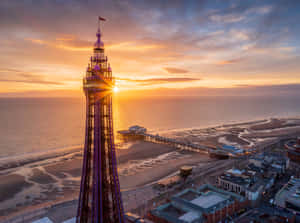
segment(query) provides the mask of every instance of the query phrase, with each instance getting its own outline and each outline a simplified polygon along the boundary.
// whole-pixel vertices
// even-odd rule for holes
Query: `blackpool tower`
[[[104,45],[101,39],[100,22],[106,20],[99,16],[97,38],[93,51],[93,55],[90,60],[83,82],[83,87],[86,98],[86,122],[85,139],[83,163],[79,199],[76,221],[78,223],[124,223],[124,214],[120,190],[117,168],[116,154],[114,140],[113,124],[112,105],[112,90],[114,86],[114,80],[108,60],[104,53]]]

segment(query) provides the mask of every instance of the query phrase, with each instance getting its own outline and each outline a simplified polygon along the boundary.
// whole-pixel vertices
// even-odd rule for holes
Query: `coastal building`
[[[251,209],[244,213],[240,216],[234,219],[233,218],[233,222],[245,223],[249,223],[253,222],[253,223],[257,222],[262,223],[271,223],[269,222],[276,223],[284,223],[282,222],[296,223],[296,215],[286,210],[280,209],[274,207],[270,207],[264,206],[266,207],[254,208],[256,209]]]
[[[129,127],[128,131],[129,129],[129,131],[137,134],[146,133],[147,131],[147,129],[143,127],[136,125]]]
[[[182,166],[180,169],[180,176],[185,179],[186,178],[190,175],[192,174],[193,167],[191,166],[189,166],[185,165],[187,166]]]
[[[160,206],[151,211],[148,215],[151,220],[157,223],[191,223],[200,222],[215,223],[224,220],[238,211],[244,208],[248,205],[248,201],[243,197],[239,195],[217,188],[211,185],[207,184],[202,186],[198,190],[192,189],[186,189],[172,197],[170,202]]]
[[[225,190],[233,192],[243,196],[249,200],[257,200],[265,189],[273,184],[274,180],[272,178],[268,180],[264,179],[259,179],[258,175],[256,172],[252,171],[241,170],[235,169],[231,169],[225,172],[217,178],[217,183],[219,187]]]
[[[248,200],[253,201],[258,200],[263,193],[271,187],[275,183],[276,178],[284,174],[289,165],[289,159],[283,156],[271,153],[262,153],[250,159],[248,166],[244,169],[232,169],[225,171],[222,175],[218,176],[217,181],[218,186],[223,189],[229,191],[245,196]]]
[[[185,182],[188,177],[192,174],[192,171],[193,167],[191,166],[181,166],[179,170],[179,174],[175,175],[169,176],[158,181],[155,186],[156,189],[167,189],[179,184]]]
[[[144,139],[144,135],[147,131],[147,129],[141,126],[135,125],[128,128],[130,129],[127,130],[122,130],[118,131],[118,135],[120,139],[125,140],[142,140]]]
[[[271,170],[273,168],[275,172],[276,172],[279,174],[283,174],[288,169],[289,165],[289,158],[281,155],[282,154],[271,153],[266,152],[259,154],[249,159],[249,163],[259,168]]]
[[[275,198],[275,204],[280,207],[290,209],[300,214],[300,178],[296,178],[292,177],[291,178],[287,184],[286,184],[276,193]]]
[[[223,145],[221,150],[228,152],[234,155],[243,155],[245,151],[243,150],[245,149],[238,148],[234,146],[230,145]]]
[[[228,159],[229,157],[229,153],[226,152],[221,150],[215,149],[216,150],[211,150],[209,151],[209,155],[211,158],[224,159]]]
[[[291,140],[286,143],[285,146],[287,156],[293,161],[299,163],[300,163],[300,137],[298,137],[297,140]]]

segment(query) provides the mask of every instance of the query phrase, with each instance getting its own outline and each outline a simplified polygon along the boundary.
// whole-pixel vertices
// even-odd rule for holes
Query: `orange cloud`
[[[73,38],[56,38],[55,41],[49,41],[38,39],[34,39],[30,38],[28,39],[24,39],[31,42],[35,44],[46,45],[48,46],[66,50],[73,51],[91,51],[93,45],[90,43],[86,41],[79,41]]]
[[[184,73],[188,73],[189,71],[184,69],[178,68],[169,67],[165,67],[164,70],[165,70],[169,73],[175,73],[173,74]]]
[[[91,51],[92,49],[92,47],[82,47],[70,46],[62,44],[57,44],[56,47],[62,49],[72,51]]]
[[[0,82],[11,82],[20,83],[33,84],[52,85],[63,85],[64,83],[62,82],[47,80],[44,76],[35,74],[27,73],[23,73],[19,71],[11,71],[7,70],[8,72],[12,72],[15,73],[14,78],[0,78]]]
[[[34,39],[30,38],[24,40],[30,41],[33,43],[42,45],[46,45],[57,48],[72,51],[91,51],[93,46],[93,43],[89,41],[86,41],[78,39],[72,36],[68,37],[59,37],[54,40],[56,41],[49,41],[38,39]],[[135,42],[121,42],[121,43],[105,45],[106,49],[109,49],[115,51],[143,51],[148,50],[159,49],[164,47],[163,45],[155,44],[146,44]]]
[[[132,82],[140,83],[144,85],[148,85],[162,83],[171,83],[186,82],[197,81],[201,80],[200,78],[196,78],[182,77],[167,77],[163,78],[157,78],[141,79],[137,79],[121,78],[117,79],[120,80]]]
[[[40,39],[36,39],[28,38],[24,40],[31,41],[33,43],[42,45],[47,44],[49,44],[45,41]]]
[[[121,42],[123,43],[107,45],[107,48],[111,50],[129,51],[142,51],[156,49],[163,48],[164,46],[156,44],[140,44],[136,42]]]
[[[64,35],[60,37],[57,37],[56,40],[58,41],[70,41],[75,39],[75,36],[73,35]]]
[[[243,60],[242,58],[236,58],[238,59],[225,60],[217,62],[218,65],[227,65],[237,63]]]

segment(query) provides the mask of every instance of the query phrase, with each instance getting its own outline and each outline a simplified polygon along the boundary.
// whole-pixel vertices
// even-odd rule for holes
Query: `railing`
[[[190,143],[186,143],[178,141],[174,139],[169,138],[157,135],[154,135],[146,133],[141,133],[136,135],[140,135],[144,136],[144,140],[152,142],[158,142],[174,146],[177,148],[182,149],[188,150],[196,152],[203,152],[208,153],[212,151],[212,149],[208,147],[201,145]]]

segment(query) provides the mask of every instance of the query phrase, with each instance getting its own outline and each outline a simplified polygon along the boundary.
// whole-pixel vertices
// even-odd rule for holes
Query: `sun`
[[[113,90],[115,93],[119,91],[119,89],[116,85],[113,89]]]

